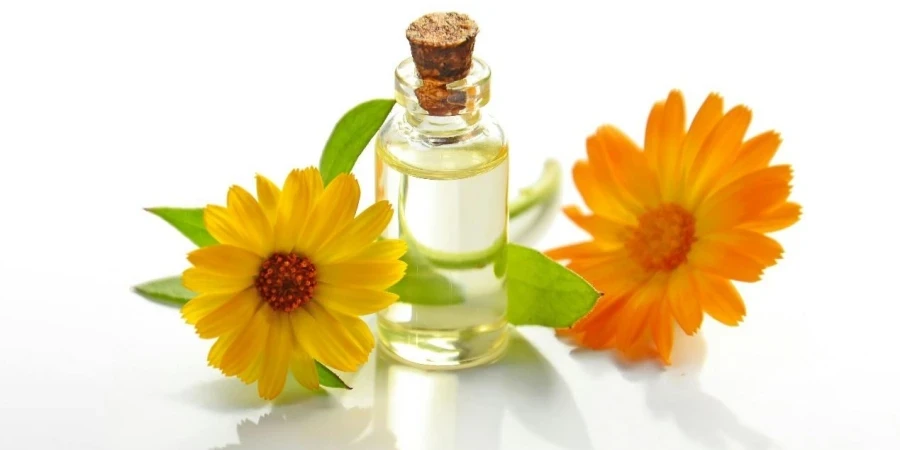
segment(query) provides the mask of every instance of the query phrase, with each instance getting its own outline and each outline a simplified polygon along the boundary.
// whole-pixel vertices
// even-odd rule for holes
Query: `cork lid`
[[[410,24],[405,34],[409,42],[413,60],[423,84],[416,92],[422,107],[433,115],[454,115],[462,109],[460,103],[465,103],[464,99],[459,99],[446,89],[447,84],[463,79],[467,76],[471,67],[475,40],[479,30],[477,24],[467,15],[454,12],[437,12],[424,15]]]

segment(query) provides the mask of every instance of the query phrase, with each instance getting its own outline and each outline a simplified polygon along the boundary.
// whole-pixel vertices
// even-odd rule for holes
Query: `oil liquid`
[[[409,249],[405,259],[408,265],[406,278],[391,289],[400,295],[399,301],[378,314],[379,346],[387,355],[413,365],[431,369],[451,369],[468,367],[492,361],[503,355],[507,343],[505,246],[507,241],[508,211],[508,160],[506,143],[489,140],[443,149],[408,149],[376,142],[377,197],[394,205],[394,216],[383,237],[405,239]]]

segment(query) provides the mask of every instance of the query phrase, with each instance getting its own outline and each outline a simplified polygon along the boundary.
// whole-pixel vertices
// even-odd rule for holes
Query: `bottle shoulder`
[[[391,166],[397,170],[418,177],[439,179],[464,178],[488,171],[506,160],[508,155],[508,145],[506,135],[497,121],[491,116],[484,114],[472,124],[452,132],[430,129],[412,124],[407,120],[404,112],[400,112],[388,119],[376,137],[376,153],[380,161]]]

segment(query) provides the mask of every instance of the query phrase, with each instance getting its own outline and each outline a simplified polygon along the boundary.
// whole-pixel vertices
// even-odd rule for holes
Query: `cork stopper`
[[[425,14],[410,24],[405,34],[409,42],[413,59],[422,82],[422,86],[416,89],[416,95],[419,100],[420,106],[432,115],[455,115],[465,107],[466,97],[465,92],[450,92],[445,85],[466,78],[472,65],[472,58],[476,36],[479,30],[476,23],[465,14],[453,12],[439,13]]]

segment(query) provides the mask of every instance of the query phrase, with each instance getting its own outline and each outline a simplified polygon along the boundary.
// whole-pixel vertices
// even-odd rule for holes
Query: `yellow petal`
[[[229,210],[220,206],[214,205],[208,205],[204,210],[204,222],[209,233],[221,244],[231,245],[237,247],[250,251],[262,257],[268,256],[260,247],[256,245],[249,235]]]
[[[242,227],[246,237],[255,247],[257,254],[266,255],[272,252],[273,246],[273,230],[262,208],[249,192],[238,186],[232,186],[228,193],[228,210]]]
[[[236,375],[243,383],[250,384],[259,380],[262,372],[264,354],[263,353],[255,355],[256,356],[247,368]]]
[[[767,167],[777,151],[781,142],[780,136],[775,131],[767,131],[744,142],[732,166],[718,184],[724,186],[748,174]]]
[[[261,175],[257,174],[256,178],[257,196],[259,203],[265,214],[271,226],[274,227],[279,199],[282,191],[269,179]]]
[[[246,326],[240,331],[235,340],[224,353],[222,360],[222,364],[220,368],[225,375],[235,376],[249,369],[253,365],[264,350],[268,334],[268,330],[274,320],[275,312],[267,305],[261,304],[253,313]]]
[[[318,250],[313,261],[316,265],[333,263],[343,261],[357,253],[363,248],[371,244],[385,229],[393,216],[393,211],[388,201],[378,201],[364,211],[351,222],[336,233],[335,237]]]
[[[693,283],[689,266],[681,265],[672,272],[668,285],[667,294],[668,307],[684,332],[691,336],[698,331],[702,323],[703,316],[703,312],[699,297]]]
[[[295,245],[295,251],[305,255],[315,255],[318,249],[324,245],[340,230],[352,222],[358,206],[360,194],[360,187],[354,176],[349,174],[341,174],[331,181],[317,201],[310,214],[308,223],[303,233],[298,236]]]
[[[258,395],[264,399],[275,399],[283,390],[292,354],[292,333],[288,314],[274,313],[274,321],[269,325],[268,337],[262,363],[262,372],[258,384]]]
[[[687,133],[684,139],[682,158],[683,170],[691,167],[704,141],[723,117],[723,100],[719,95],[712,93],[706,99],[697,112]]]
[[[627,236],[626,231],[624,226],[618,223],[596,215],[586,215],[581,212],[578,207],[572,206],[563,207],[564,214],[577,225],[592,236],[595,240],[612,245],[623,245],[624,241]]]
[[[234,332],[226,333],[219,337],[211,348],[208,354],[208,361],[211,366],[221,369],[223,356],[232,343],[235,341],[241,330],[237,330]]]
[[[685,134],[685,110],[683,97],[679,91],[672,90],[665,104],[659,140],[658,168],[657,172],[659,177],[662,201],[672,201],[676,199],[682,183],[682,145]]]
[[[182,317],[190,324],[195,325],[198,321],[230,300],[235,297],[236,293],[213,293],[209,294],[202,294],[195,297],[188,301],[181,309]]]
[[[315,302],[311,302],[291,313],[292,324],[296,341],[310,356],[328,366],[343,371],[355,371],[367,358],[368,352],[334,316]]]
[[[731,248],[720,244],[710,239],[702,238],[694,243],[688,256],[688,263],[696,269],[730,279],[748,282],[758,281],[765,267],[764,265],[745,255],[737,252]]]
[[[378,290],[327,284],[323,282],[317,285],[314,295],[316,301],[329,310],[355,316],[370,314],[381,310],[393,304],[399,297],[395,294]]]
[[[352,259],[361,261],[376,260],[396,260],[403,256],[407,250],[407,245],[405,241],[398,239],[384,239],[372,243],[362,248],[361,252],[352,255]]]
[[[708,196],[720,178],[724,175],[735,159],[751,120],[751,111],[743,106],[737,106],[728,112],[721,120],[707,137],[688,172],[688,180],[689,192],[687,197],[689,209],[693,208]]]
[[[290,364],[290,368],[293,375],[300,385],[310,390],[319,390],[319,380],[315,362],[310,355],[303,350],[299,345],[294,344],[294,352]]]
[[[746,223],[750,223],[764,217],[767,212],[779,207],[786,201],[791,191],[790,182],[792,178],[792,172],[790,166],[783,165],[769,167],[752,173],[736,181],[721,189],[700,205],[695,214],[697,219],[696,232],[699,236],[740,226]]]
[[[794,224],[799,220],[801,213],[801,205],[791,202],[786,202],[766,212],[760,214],[755,218],[747,221],[739,225],[741,228],[761,233],[767,233],[781,230]]]
[[[183,272],[182,279],[183,285],[190,290],[199,293],[234,293],[245,289],[253,285],[253,277],[249,275],[236,276],[219,274],[209,272],[196,268],[189,268]]]
[[[363,349],[367,359],[369,355],[374,348],[375,344],[374,336],[366,323],[361,319],[354,315],[348,315],[329,311],[349,332],[352,338],[355,342],[355,345]]]
[[[606,173],[600,174],[591,163],[584,161],[577,161],[574,166],[572,174],[574,183],[585,203],[594,214],[620,224],[636,224],[637,220],[635,215],[625,207],[620,199],[614,192],[618,188],[613,185],[612,177]]]
[[[276,221],[274,230],[275,240],[275,251],[285,253],[292,251],[298,238],[305,228],[313,206],[323,191],[323,184],[321,176],[317,169],[311,167],[303,170],[293,170],[288,176],[284,184],[283,192],[279,199],[276,216]]]
[[[263,259],[258,255],[238,247],[220,244],[201,248],[193,251],[188,256],[188,260],[199,269],[204,271],[233,277],[237,278],[256,275]]]
[[[317,264],[318,281],[336,286],[356,287],[383,290],[397,283],[405,275],[406,263],[396,260],[384,260],[380,261],[348,261],[332,264]]]
[[[697,283],[697,291],[702,295],[701,300],[704,311],[716,320],[726,325],[733,326],[738,325],[746,313],[745,306],[741,297],[731,282],[720,277],[698,273],[695,279]]]
[[[255,290],[256,289],[247,289],[236,295],[233,298],[198,321],[195,327],[198,334],[203,338],[213,338],[242,329],[250,320],[256,310],[258,310],[261,302]]]

